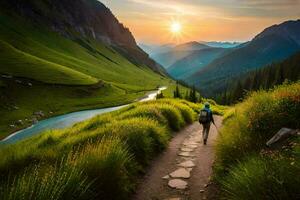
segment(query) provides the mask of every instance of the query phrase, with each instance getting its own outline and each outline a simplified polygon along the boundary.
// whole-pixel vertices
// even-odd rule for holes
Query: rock
[[[173,198],[169,198],[164,200],[181,200],[181,198],[177,197]]]
[[[184,152],[193,152],[195,150],[192,148],[182,147],[180,150]]]
[[[206,191],[202,189],[201,188],[200,193],[204,193]]]
[[[182,168],[180,168],[174,171],[175,172],[170,173],[170,176],[173,178],[190,178],[190,171],[186,170],[188,169]]]
[[[18,108],[20,107],[14,106],[12,107],[16,110],[20,109]]]
[[[29,82],[28,85],[29,86],[31,87],[32,85],[33,84]]]
[[[37,118],[33,118],[32,121],[34,124],[38,123],[38,122]]]
[[[169,181],[168,184],[169,187],[177,189],[186,189],[188,185],[188,184],[187,182],[180,179],[173,179]]]
[[[183,162],[177,165],[185,168],[187,168],[194,167],[195,165],[193,161],[187,161]]]
[[[16,126],[12,124],[8,126],[12,127],[10,128],[14,128]]]
[[[191,172],[193,168],[187,168],[188,171]]]
[[[191,141],[187,141],[182,144],[186,146],[193,145],[197,146],[198,144],[198,143]]]
[[[266,144],[267,146],[271,147],[275,144],[286,139],[291,136],[295,135],[299,135],[300,134],[299,130],[295,130],[287,128],[283,128],[279,130]]]
[[[6,78],[11,79],[13,77],[10,75],[2,75],[3,78]]]
[[[195,156],[189,153],[191,152],[181,152],[177,155],[187,157],[192,157]]]
[[[185,148],[197,148],[198,146],[199,145],[190,144],[186,145],[188,144],[184,144]]]
[[[161,178],[163,179],[169,179],[170,177],[171,176],[167,175],[163,177]]]
[[[23,82],[20,80],[15,80],[15,82],[21,84]]]
[[[44,117],[46,115],[42,112],[44,111],[36,111],[38,112],[34,112],[33,114],[39,117]]]
[[[18,120],[17,123],[19,125],[23,125],[24,124],[22,120]]]

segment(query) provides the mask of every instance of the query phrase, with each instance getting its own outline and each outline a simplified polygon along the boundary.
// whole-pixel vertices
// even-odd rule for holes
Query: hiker
[[[206,145],[208,137],[211,124],[211,121],[214,125],[215,123],[213,118],[213,114],[210,108],[210,105],[207,101],[204,105],[204,107],[200,112],[199,117],[199,121],[203,126],[203,141],[204,145]]]

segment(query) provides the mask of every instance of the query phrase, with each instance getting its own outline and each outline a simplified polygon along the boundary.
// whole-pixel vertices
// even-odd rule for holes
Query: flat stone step
[[[174,171],[175,172],[170,173],[170,176],[173,178],[190,178],[191,174],[190,176],[190,171],[184,168],[180,168]]]
[[[177,155],[185,157],[194,157],[194,155],[193,155],[189,152],[181,152]]]
[[[181,147],[183,148],[179,149],[184,152],[193,152],[194,150],[194,148]]]
[[[177,189],[186,189],[188,185],[189,184],[185,181],[180,179],[173,179],[169,181],[168,184],[169,187]]]
[[[181,162],[183,163],[178,164],[178,166],[186,168],[190,168],[195,166],[195,163],[194,162],[189,160],[190,161]]]

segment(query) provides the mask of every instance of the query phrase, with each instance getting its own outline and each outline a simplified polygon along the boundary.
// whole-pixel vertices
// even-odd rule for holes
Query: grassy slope
[[[175,85],[173,81],[166,77],[161,76],[155,73],[145,66],[136,66],[130,62],[111,48],[91,39],[86,39],[78,37],[76,41],[64,38],[58,34],[48,31],[42,27],[17,18],[12,19],[8,17],[0,12],[0,29],[5,31],[0,31],[0,74],[9,74],[14,76],[30,78],[38,81],[25,80],[25,82],[34,82],[33,87],[26,87],[21,84],[14,84],[11,80],[3,79],[5,87],[0,87],[0,111],[1,115],[6,117],[0,120],[0,138],[6,137],[9,133],[30,124],[28,120],[22,125],[11,127],[8,125],[15,124],[19,120],[32,119],[32,113],[41,110],[48,116],[84,109],[105,107],[123,104],[133,101],[139,97],[143,96],[148,90],[153,90],[158,86],[168,86],[168,89],[164,92],[165,96],[171,96]],[[83,91],[95,87],[90,84],[95,84],[100,81],[105,85],[93,90],[92,94]],[[16,106],[20,109],[11,109]],[[53,85],[53,83],[61,85]]]
[[[272,149],[266,148],[265,144],[277,131],[283,127],[298,129],[300,128],[300,83],[296,83],[291,85],[283,85],[269,92],[263,91],[255,92],[243,102],[235,107],[225,117],[225,123],[217,143],[217,155],[215,171],[216,175],[216,180],[220,183],[224,199],[234,200],[243,199],[299,199],[300,195],[299,190],[299,178],[295,175],[300,173],[300,140],[296,138],[291,138],[279,148]]]
[[[11,200],[20,198],[29,199],[30,195],[34,194],[36,199],[68,199],[75,195],[76,199],[129,199],[130,195],[135,187],[136,178],[144,169],[152,158],[165,148],[173,131],[177,131],[186,125],[193,122],[196,118],[196,112],[200,106],[183,100],[174,100],[162,99],[156,101],[137,103],[121,110],[95,117],[90,120],[76,124],[71,128],[63,130],[46,132],[40,135],[12,145],[0,147],[0,191],[0,195],[3,200]],[[56,186],[64,186],[56,189]],[[49,191],[51,195],[47,196]]]

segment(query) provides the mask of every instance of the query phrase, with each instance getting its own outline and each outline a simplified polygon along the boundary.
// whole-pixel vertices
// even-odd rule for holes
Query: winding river
[[[60,129],[72,126],[76,123],[89,119],[97,115],[98,115],[118,110],[131,104],[127,104],[127,105],[98,109],[80,111],[62,115],[50,118],[40,121],[37,123],[25,129],[16,132],[5,138],[1,141],[0,140],[0,144],[11,144],[16,142],[34,135],[36,135],[43,132],[47,130]],[[140,102],[152,100],[156,99],[157,94],[158,94],[163,90],[167,89],[167,87],[160,87],[157,91],[151,92],[149,92],[146,96],[139,100]]]

